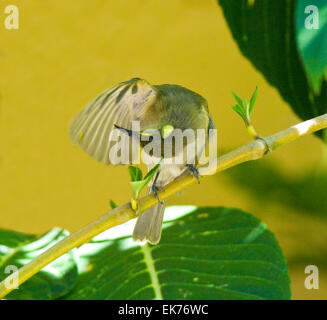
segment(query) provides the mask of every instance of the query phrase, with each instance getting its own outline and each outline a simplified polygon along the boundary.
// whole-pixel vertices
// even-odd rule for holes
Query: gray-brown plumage
[[[115,127],[122,128],[129,132],[132,128],[132,121],[140,121],[140,132],[150,132],[155,128],[160,134],[163,128],[168,125],[173,128],[183,130],[190,129],[194,130],[214,128],[213,123],[209,115],[207,102],[202,96],[181,86],[165,84],[161,85],[151,85],[143,79],[133,78],[108,89],[101,93],[86,105],[75,118],[72,123],[69,132],[72,141],[88,154],[97,160],[106,164],[113,164],[108,154],[115,143],[112,133]],[[164,203],[158,203],[157,205],[143,213],[137,220],[132,238],[141,241],[146,240],[154,244],[159,242],[160,238],[164,207]],[[168,183],[187,171],[186,163],[168,165],[163,163],[160,167],[155,186],[150,186],[148,193],[152,193],[155,187],[162,188]],[[198,159],[205,148],[206,140],[204,145],[198,146],[193,163],[197,164]],[[169,143],[175,147],[173,138],[159,136],[151,138]],[[172,158],[185,151],[185,143],[181,149],[173,148]],[[126,134],[126,147],[133,138],[133,134]],[[130,155],[129,159],[135,158],[130,154],[134,151],[129,148],[127,151]],[[141,142],[142,147],[146,147],[147,142]],[[160,156],[164,157],[164,151],[162,147]],[[149,164],[149,171],[153,165]]]

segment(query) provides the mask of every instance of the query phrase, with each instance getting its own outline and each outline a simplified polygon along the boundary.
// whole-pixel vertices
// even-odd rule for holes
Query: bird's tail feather
[[[138,218],[135,225],[133,233],[133,239],[137,241],[142,241],[146,240],[152,244],[156,244],[160,241],[165,204],[166,203],[162,201],[146,211],[141,215]],[[152,189],[152,185],[155,183],[156,186],[162,188],[177,177],[179,176],[180,172],[178,171],[176,175],[175,170],[169,171],[160,171],[160,175],[156,182],[155,176],[149,185],[147,194],[153,194]],[[150,172],[151,167],[147,168]]]
[[[138,217],[133,233],[133,239],[137,241],[142,241],[146,240],[152,244],[156,244],[160,241],[161,235],[162,224],[165,204],[163,203],[159,203],[146,211]]]

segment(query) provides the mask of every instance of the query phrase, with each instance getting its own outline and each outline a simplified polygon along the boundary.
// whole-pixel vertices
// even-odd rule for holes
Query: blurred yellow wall
[[[299,121],[277,93],[240,53],[228,29],[220,9],[214,0],[119,0],[68,1],[58,0],[5,0],[0,2],[0,92],[1,96],[0,115],[0,227],[33,233],[41,233],[54,226],[61,226],[73,231],[100,216],[108,210],[110,198],[119,204],[126,202],[130,197],[127,169],[122,167],[107,167],[96,162],[71,144],[67,133],[70,121],[80,108],[99,92],[116,83],[136,76],[142,77],[155,84],[174,83],[188,87],[206,97],[214,120],[219,129],[219,146],[227,151],[249,140],[240,118],[230,109],[233,102],[231,90],[238,92],[242,96],[249,97],[258,84],[259,96],[254,118],[257,130],[264,135],[283,129]],[[297,250],[317,250],[326,243],[326,237],[315,237],[316,232],[325,230],[326,225],[276,206],[259,209],[247,195],[224,178],[219,179],[210,177],[199,186],[195,185],[186,190],[184,194],[171,199],[170,204],[217,205],[235,206],[251,212],[264,220],[275,234],[287,255]],[[321,156],[321,144],[315,137],[306,137],[275,152],[270,158],[288,175],[296,175],[300,172],[316,166]],[[304,290],[304,268],[291,269],[293,298],[326,298],[326,286],[315,292]],[[1,20],[5,19],[4,6],[15,3],[20,9],[20,30],[6,30]]]

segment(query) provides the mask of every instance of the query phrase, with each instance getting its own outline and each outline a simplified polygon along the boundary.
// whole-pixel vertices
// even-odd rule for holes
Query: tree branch
[[[14,273],[9,276],[0,283],[0,298],[4,297],[14,289],[12,288],[7,288],[5,283],[10,283],[11,279],[18,279],[19,286],[51,262],[72,249],[81,245],[100,233],[112,227],[123,223],[134,218],[157,203],[156,197],[152,195],[148,195],[139,200],[139,210],[137,214],[132,210],[130,203],[127,203],[114,209],[60,241]],[[218,158],[218,163],[217,172],[225,170],[241,163],[261,158],[278,147],[285,145],[301,137],[312,133],[322,129],[327,128],[327,114],[303,122],[265,138],[258,139],[240,147]],[[164,190],[158,192],[160,199],[163,200],[183,189],[196,181],[192,176],[188,175],[179,178],[166,186]]]

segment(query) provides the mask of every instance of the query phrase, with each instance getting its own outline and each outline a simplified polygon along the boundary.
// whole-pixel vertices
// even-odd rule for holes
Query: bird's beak
[[[115,124],[114,127],[120,130],[126,134],[128,134],[128,136],[133,137],[137,139],[140,139],[140,136],[143,136],[150,137],[150,142],[153,138],[153,134],[145,132],[141,132],[135,131],[121,127]]]
[[[132,136],[134,132],[131,130],[124,128],[121,127],[115,124],[114,125],[115,128],[120,130],[125,133],[126,133],[130,136]]]
[[[122,131],[123,132],[128,134],[128,136],[130,136],[139,137],[140,133],[135,131],[132,131],[132,130],[121,127],[115,124],[114,123],[114,127]]]

